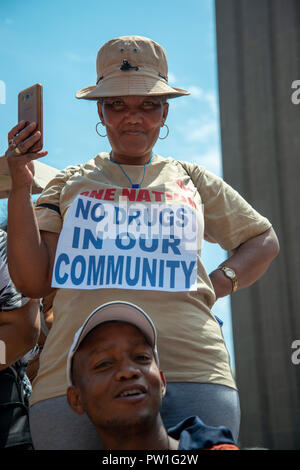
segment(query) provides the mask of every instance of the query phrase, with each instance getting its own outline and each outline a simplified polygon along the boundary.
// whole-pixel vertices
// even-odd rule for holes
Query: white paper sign
[[[52,286],[56,288],[89,289],[111,288],[168,291],[183,291],[196,290],[197,276],[197,251],[199,247],[199,226],[195,209],[185,204],[151,204],[103,201],[80,195],[73,202],[68,211],[58,243],[53,271]],[[202,226],[200,233],[204,232]]]

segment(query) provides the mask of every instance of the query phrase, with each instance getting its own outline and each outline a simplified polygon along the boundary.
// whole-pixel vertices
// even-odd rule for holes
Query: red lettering
[[[178,201],[187,202],[186,198],[181,194],[177,193],[173,193],[173,199]]]
[[[122,198],[126,198],[130,200],[131,201],[135,201],[136,195],[136,189],[132,189],[124,188],[122,190]]]
[[[162,196],[164,193],[165,192],[152,191],[152,192],[155,196],[155,202],[161,202],[162,200]]]
[[[102,199],[103,194],[104,190],[102,189],[98,191],[94,190],[90,193],[90,197],[100,199]]]
[[[137,201],[144,201],[151,202],[151,197],[150,199],[149,191],[147,190],[140,189],[142,190],[139,190],[137,197]]]
[[[176,180],[176,182],[180,187],[182,189],[186,191],[189,191],[194,192],[192,188],[185,186],[182,180],[181,179],[177,179],[179,180]]]
[[[189,197],[188,198],[188,203],[193,207],[196,209],[197,207],[196,203]]]
[[[106,200],[113,201],[114,199],[116,189],[107,189],[105,193],[104,200]]]
[[[176,180],[176,181],[178,185],[179,185],[181,189],[185,189],[184,184],[183,186],[183,181],[179,179]]]
[[[179,193],[174,193],[158,191],[151,191],[152,194],[154,194],[155,202],[163,202],[163,196],[164,194],[167,201],[177,200],[175,201],[181,201],[190,205],[195,209],[198,207],[191,197],[186,198],[186,197]],[[150,193],[148,190],[142,189],[138,190],[138,194],[136,196],[136,189],[122,188],[122,199],[126,198],[132,201],[142,201],[151,202]],[[115,196],[116,188],[112,189],[106,189],[105,194],[104,193],[104,189],[90,191],[92,192],[86,191],[80,193],[80,195],[87,196],[98,199],[102,199],[106,200],[111,201],[115,200]]]

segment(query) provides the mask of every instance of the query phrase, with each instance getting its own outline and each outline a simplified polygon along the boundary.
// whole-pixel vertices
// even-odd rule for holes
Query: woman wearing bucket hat
[[[196,164],[162,157],[152,152],[168,114],[168,99],[188,95],[189,91],[169,86],[167,60],[163,48],[152,40],[137,36],[125,36],[108,41],[99,51],[97,59],[97,80],[95,85],[84,88],[76,93],[77,98],[97,101],[100,122],[96,129],[99,134],[107,137],[111,145],[111,153],[102,152],[86,163],[66,168],[44,189],[33,210],[30,197],[32,180],[31,161],[47,153],[30,154],[30,147],[40,138],[38,133],[31,135],[34,127],[21,123],[10,131],[7,155],[13,183],[9,201],[9,258],[12,278],[19,289],[31,297],[42,297],[57,289],[53,306],[54,322],[41,356],[39,373],[33,385],[31,416],[32,434],[36,448],[97,448],[98,438],[88,420],[71,412],[65,398],[67,385],[65,373],[67,354],[75,332],[92,311],[101,304],[115,300],[133,302],[147,312],[156,325],[161,366],[166,375],[168,386],[161,413],[167,428],[190,415],[198,415],[208,425],[229,427],[237,441],[240,417],[238,395],[220,325],[210,310],[217,299],[252,284],[265,272],[278,251],[278,241],[269,221],[256,212],[242,197],[221,179]],[[181,250],[181,240],[173,235],[162,241],[155,236],[150,240],[139,235],[152,224],[145,219],[153,205],[158,211],[160,221],[173,220],[173,226],[184,227],[189,214],[196,214],[198,239],[192,258]],[[203,234],[207,241],[220,244],[225,250],[232,252],[232,256],[208,276],[201,261],[200,241]],[[123,255],[136,241],[129,238],[129,244],[121,243],[120,234],[111,235],[119,222],[124,200],[127,204],[127,228],[135,222],[138,253],[135,258]],[[95,211],[105,206],[107,211],[113,206],[115,219],[111,219],[109,236],[115,240],[114,252],[104,250],[105,240],[93,236],[92,222],[101,224],[104,216]],[[21,220],[22,226],[22,240],[15,237]],[[99,255],[85,256],[91,246]],[[72,250],[80,249],[80,256],[72,257]],[[130,203],[139,204],[134,206],[136,212],[130,212]],[[83,219],[82,226],[78,225],[79,215]],[[98,130],[101,122],[105,133]],[[169,206],[168,218],[163,218]]]

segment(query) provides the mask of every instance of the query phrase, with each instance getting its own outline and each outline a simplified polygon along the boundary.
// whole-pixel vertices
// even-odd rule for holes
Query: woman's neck
[[[136,156],[129,156],[124,154],[116,153],[115,151],[111,151],[110,153],[110,157],[112,161],[119,164],[128,165],[143,165],[148,164],[152,156],[152,151],[145,153],[147,154]]]

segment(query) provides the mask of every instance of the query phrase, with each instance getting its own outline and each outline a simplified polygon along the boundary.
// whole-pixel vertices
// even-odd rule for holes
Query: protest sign
[[[184,204],[150,204],[107,201],[100,201],[80,194],[73,202],[68,211],[58,243],[53,271],[52,286],[56,288],[89,289],[112,288],[174,291],[196,290],[197,278],[197,251],[199,247],[199,217],[194,209]]]

